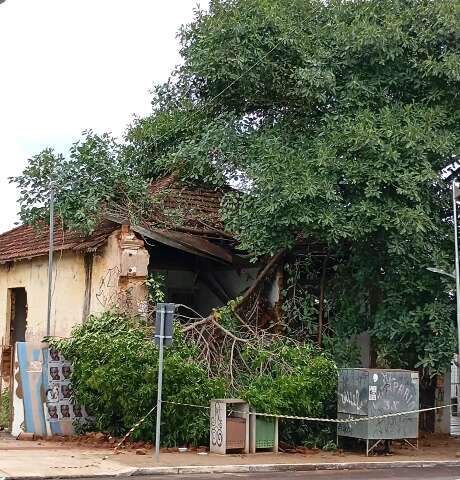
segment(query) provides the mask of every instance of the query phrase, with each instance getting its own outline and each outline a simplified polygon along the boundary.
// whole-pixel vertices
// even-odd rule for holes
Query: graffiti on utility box
[[[402,370],[352,369],[343,369],[339,371],[338,390],[338,419],[370,418],[366,421],[354,422],[339,424],[337,430],[338,436],[347,436],[367,439],[418,438],[418,413],[414,413],[376,419],[371,418],[385,415],[413,411],[419,409],[419,381],[417,372]]]

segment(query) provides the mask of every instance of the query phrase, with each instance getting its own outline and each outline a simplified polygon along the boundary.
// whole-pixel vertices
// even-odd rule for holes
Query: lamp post
[[[456,291],[457,317],[457,326],[458,346],[457,355],[458,353],[457,363],[460,362],[460,274],[459,261],[458,238],[458,229],[457,206],[457,201],[460,197],[460,191],[457,186],[455,180],[453,180],[452,185],[453,207],[454,232],[455,252],[455,269]]]
[[[52,182],[50,186],[49,211],[49,243],[48,266],[48,286],[47,309],[46,336],[50,336],[51,332],[51,319],[52,297],[53,256],[54,244],[54,185]]]
[[[454,273],[450,273],[438,268],[426,268],[430,271],[448,276],[451,278],[455,279],[456,285],[456,307],[457,329],[457,337],[458,341],[457,354],[457,382],[460,387],[460,275],[459,258],[458,235],[457,201],[460,200],[460,190],[456,183],[455,178],[452,182],[453,219],[454,231],[455,259],[455,268]],[[456,404],[460,406],[459,396]]]
[[[457,205],[457,201],[460,197],[460,192],[458,188],[454,179],[452,183],[453,212],[454,222],[455,259],[455,269],[456,291],[457,317],[457,335],[458,339],[457,358],[457,382],[460,383],[460,371],[459,367],[460,357],[460,275],[459,262],[458,239],[458,228]],[[457,397],[457,416],[458,414],[459,402],[460,398]],[[457,383],[457,395],[459,385]]]

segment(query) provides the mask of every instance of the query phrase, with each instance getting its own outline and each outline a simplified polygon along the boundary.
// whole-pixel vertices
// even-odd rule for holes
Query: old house
[[[258,324],[265,327],[281,316],[283,278],[282,251],[265,264],[253,265],[238,251],[235,239],[224,230],[219,214],[223,192],[201,188],[186,187],[173,177],[166,177],[151,184],[152,210],[148,218],[138,218],[118,207],[106,212],[104,219],[90,236],[67,231],[58,223],[54,225],[55,245],[50,336],[69,337],[72,327],[85,321],[89,314],[99,313],[116,304],[144,316],[150,305],[146,281],[151,275],[162,274],[167,301],[188,306],[197,315],[205,316],[214,309],[241,295],[245,298],[252,298],[250,310],[259,309]],[[48,259],[49,228],[34,229],[28,226],[21,226],[0,235],[0,391],[11,386],[15,367],[15,346],[17,342],[40,343],[47,334]],[[436,430],[448,431],[450,416],[437,415]],[[13,432],[19,432],[23,427],[23,414],[13,425]],[[451,395],[444,387],[439,389],[439,402]],[[19,412],[19,398],[12,395],[14,407]],[[357,343],[367,348],[369,339],[364,338]],[[43,408],[39,402],[35,408]],[[53,433],[66,433],[57,430]]]
[[[50,336],[68,337],[73,326],[84,321],[89,314],[100,312],[118,303],[142,314],[148,306],[147,288],[145,282],[149,275],[159,273],[163,276],[167,301],[187,305],[201,315],[207,315],[212,309],[223,305],[248,289],[257,277],[259,267],[250,264],[235,250],[235,241],[223,228],[219,215],[222,192],[202,188],[192,189],[184,187],[171,176],[151,184],[152,199],[159,199],[150,219],[135,222],[129,221],[124,211],[112,211],[92,234],[88,236],[66,231],[59,224],[55,224],[55,245]],[[10,383],[15,342],[40,342],[46,334],[47,317],[48,259],[49,227],[38,230],[28,226],[20,226],[0,235],[0,311],[1,375],[4,386]],[[274,305],[279,297],[275,285],[267,293],[268,301]]]

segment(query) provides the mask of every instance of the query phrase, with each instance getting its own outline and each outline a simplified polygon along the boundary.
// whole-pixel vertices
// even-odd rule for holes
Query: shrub
[[[72,379],[76,400],[85,406],[94,419],[96,429],[118,436],[125,433],[152,408],[156,401],[157,392],[158,352],[151,339],[151,328],[112,309],[98,316],[90,316],[85,323],[74,328],[70,338],[50,341],[73,365]],[[169,401],[207,405],[210,399],[224,395],[224,382],[218,378],[210,379],[203,364],[199,361],[193,344],[185,342],[178,329],[176,329],[173,347],[165,349],[164,368],[163,399]],[[208,434],[208,416],[206,411],[202,412],[195,409],[174,406],[166,403],[163,407],[162,442],[169,446],[191,443],[196,444],[206,441]],[[133,434],[134,438],[151,442],[154,430],[155,415],[151,415]]]
[[[248,343],[241,352],[241,363],[234,366],[232,382],[224,378],[217,364],[212,372],[203,361],[194,342],[184,337],[179,328],[175,328],[173,347],[165,348],[163,394],[162,445],[208,444],[209,414],[208,410],[167,403],[174,402],[207,406],[211,398],[238,397],[246,400],[259,412],[306,416],[327,416],[333,412],[337,374],[334,362],[314,346],[279,337],[259,343]],[[85,406],[94,418],[96,428],[116,436],[124,434],[155,405],[157,393],[158,351],[152,341],[152,328],[115,310],[91,317],[83,324],[75,327],[69,339],[51,339],[50,343],[73,363],[72,383],[77,401]],[[322,447],[330,438],[330,431],[321,426],[297,421],[280,421],[280,438],[291,443],[310,441]],[[133,438],[151,441],[154,431],[155,415],[151,415],[133,434]]]
[[[0,429],[7,430],[9,427],[10,407],[10,403],[9,392],[7,388],[0,392]]]
[[[335,363],[326,355],[321,353],[317,348],[310,344],[300,344],[284,339],[275,341],[264,350],[255,352],[250,348],[244,352],[245,361],[253,375],[244,378],[245,384],[241,389],[240,395],[246,400],[259,412],[302,416],[327,417],[335,414],[335,395],[337,379],[337,371]],[[332,430],[322,424],[293,420],[280,420],[280,439],[293,444],[303,443],[308,439],[321,446],[330,440]]]

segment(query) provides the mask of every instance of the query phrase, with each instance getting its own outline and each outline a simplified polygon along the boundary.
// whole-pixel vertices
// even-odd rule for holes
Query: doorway
[[[8,431],[10,423],[11,401],[11,387],[13,376],[13,369],[15,349],[16,342],[24,342],[26,339],[28,309],[27,302],[27,294],[25,288],[13,288],[8,290],[8,309],[7,311],[9,319],[9,337],[6,342],[2,342],[0,356],[0,430]]]
[[[27,318],[27,294],[25,288],[14,288],[10,290],[10,306],[11,304],[10,313],[10,343],[13,347],[16,342],[23,342],[26,340]]]

